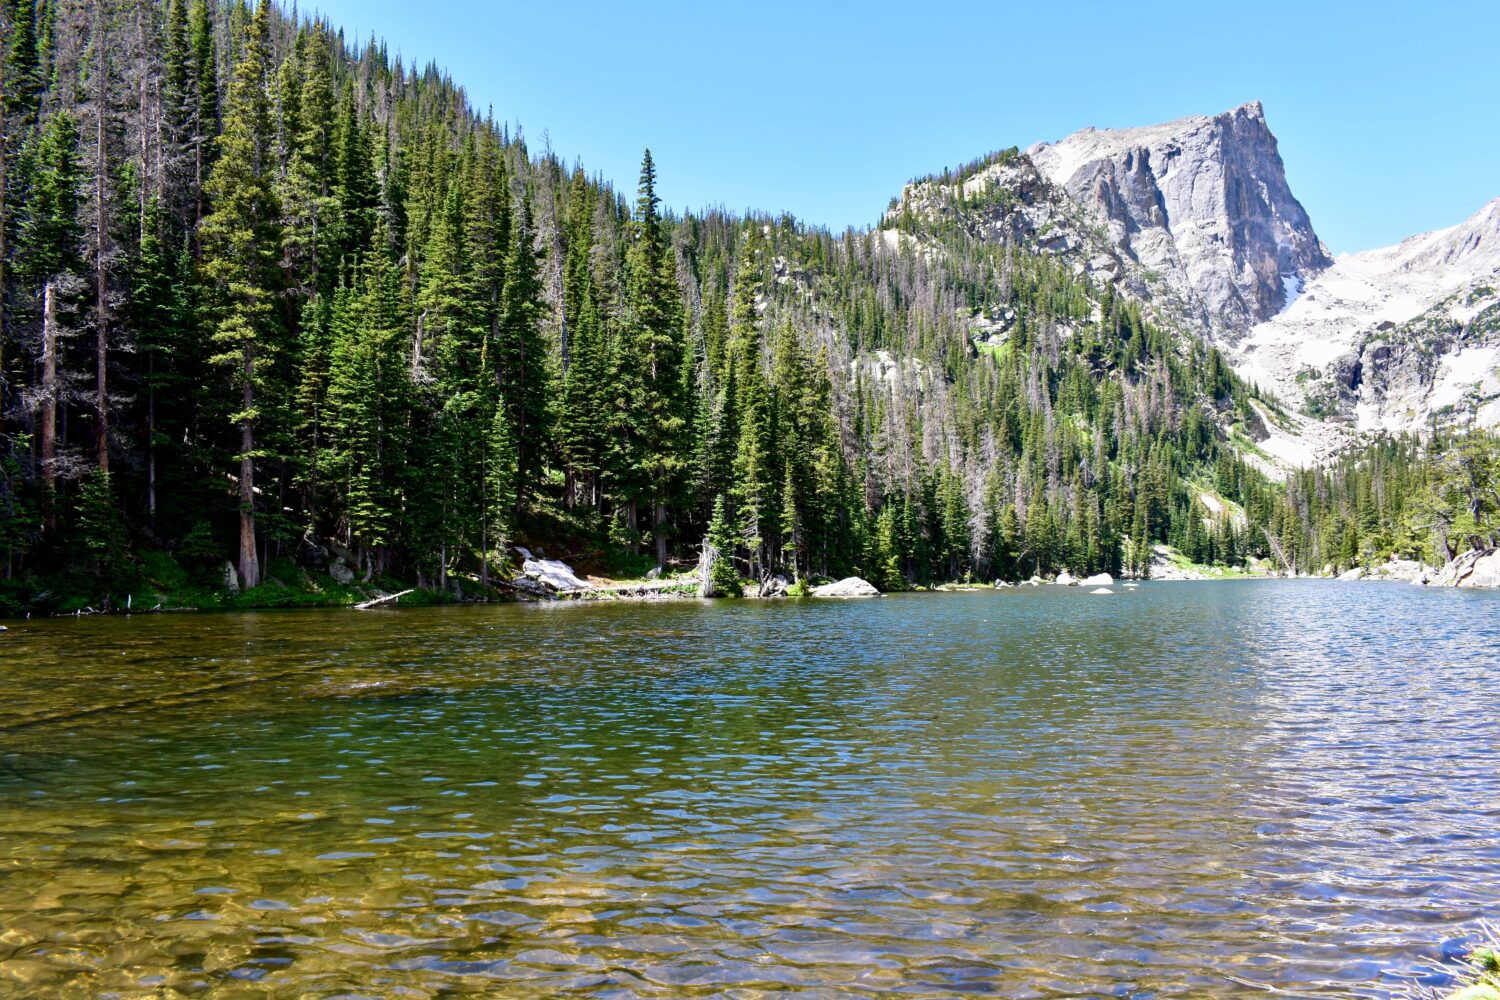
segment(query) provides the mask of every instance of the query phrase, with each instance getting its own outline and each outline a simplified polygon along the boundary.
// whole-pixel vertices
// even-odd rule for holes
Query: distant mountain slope
[[[1286,310],[1254,327],[1229,357],[1241,374],[1310,413],[1352,421],[1362,430],[1404,430],[1425,425],[1432,419],[1500,425],[1500,198],[1459,225],[1409,238],[1396,246],[1343,256],[1313,281]]]

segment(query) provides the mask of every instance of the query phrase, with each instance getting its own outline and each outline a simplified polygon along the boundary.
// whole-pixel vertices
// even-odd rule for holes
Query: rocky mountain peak
[[[1260,101],[1252,101],[1218,115],[1190,117],[1159,125],[1125,129],[1085,129],[1055,143],[1039,143],[1026,151],[1043,175],[1062,188],[1103,226],[1116,246],[1166,283],[1215,334],[1234,341],[1249,327],[1280,312],[1331,261],[1303,208],[1290,191],[1274,134],[1269,130]]]

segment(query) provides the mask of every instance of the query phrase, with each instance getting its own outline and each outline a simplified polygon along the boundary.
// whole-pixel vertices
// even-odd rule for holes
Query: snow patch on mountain
[[[1499,197],[1459,225],[1409,238],[1392,247],[1341,256],[1280,313],[1253,328],[1228,353],[1238,373],[1292,405],[1354,420],[1361,431],[1419,429],[1431,414],[1450,410],[1473,392],[1486,422],[1494,424],[1496,407],[1488,406],[1496,358],[1490,344],[1495,334],[1483,320],[1500,300],[1500,201]]]

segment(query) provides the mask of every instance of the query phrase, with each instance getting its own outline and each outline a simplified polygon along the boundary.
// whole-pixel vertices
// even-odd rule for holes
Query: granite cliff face
[[[1258,101],[1218,115],[1193,117],[1154,126],[1116,130],[1085,129],[1055,143],[1038,143],[1026,152],[1043,176],[1063,189],[1107,232],[1111,241],[1153,277],[1159,277],[1212,337],[1233,342],[1251,326],[1276,314],[1331,262],[1307,215],[1288,187],[1280,154]]]

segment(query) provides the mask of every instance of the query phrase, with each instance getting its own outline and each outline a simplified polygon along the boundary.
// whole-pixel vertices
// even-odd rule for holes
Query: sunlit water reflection
[[[1150,584],[1109,598],[1061,589],[886,597],[873,601],[504,607],[52,621],[17,624],[0,645],[0,994],[17,996],[348,995],[847,996],[851,995],[1109,997],[1383,996],[1413,975],[1441,981],[1446,957],[1482,917],[1500,915],[1500,594],[1421,591],[1390,584],[1264,583]]]

